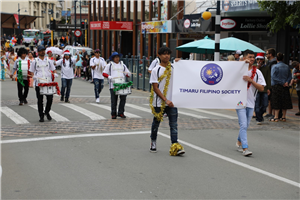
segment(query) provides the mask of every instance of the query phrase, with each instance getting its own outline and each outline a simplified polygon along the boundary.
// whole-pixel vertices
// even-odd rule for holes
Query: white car
[[[68,50],[70,51],[72,57],[74,57],[77,51],[79,52],[81,51],[82,53],[82,49],[85,49],[88,55],[89,55],[92,53],[90,52],[94,50],[88,47],[76,47],[68,45],[68,46],[65,47],[63,51]]]

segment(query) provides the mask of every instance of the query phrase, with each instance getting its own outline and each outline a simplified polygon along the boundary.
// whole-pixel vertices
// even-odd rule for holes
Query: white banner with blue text
[[[247,74],[249,64],[241,61],[203,61],[181,60],[174,63],[172,100],[175,107],[188,108],[220,109],[236,109],[245,108],[247,101],[247,82],[243,80],[243,76]]]

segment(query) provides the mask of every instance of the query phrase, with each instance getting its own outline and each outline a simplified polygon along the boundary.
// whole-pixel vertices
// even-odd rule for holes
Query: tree
[[[300,1],[267,1],[259,0],[258,3],[260,10],[268,11],[266,12],[273,17],[273,18],[268,25],[269,28],[271,32],[277,32],[282,29],[285,29],[286,26],[296,27],[298,25],[299,27],[300,21]],[[298,28],[299,29],[299,33],[300,33],[300,29]]]

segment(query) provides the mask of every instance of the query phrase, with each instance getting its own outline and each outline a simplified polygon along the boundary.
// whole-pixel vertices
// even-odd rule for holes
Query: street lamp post
[[[75,27],[74,32],[76,29],[76,6],[77,0],[74,1],[75,7],[74,5],[75,11]],[[76,37],[74,38],[75,44],[76,46]]]
[[[206,12],[205,11],[202,15],[203,19],[207,20],[211,18],[211,13],[207,11],[209,11],[211,9],[216,9],[215,26],[215,46],[214,61],[219,61],[220,57],[220,17],[220,0],[217,0],[217,8],[208,8],[207,7]]]
[[[81,8],[81,0],[80,1],[80,24],[82,21]],[[80,43],[82,46],[82,34],[80,37]],[[82,33],[82,28],[80,25],[80,29]]]
[[[18,5],[18,20],[19,22],[18,23],[19,35],[21,34],[20,25],[20,13],[19,2]]]

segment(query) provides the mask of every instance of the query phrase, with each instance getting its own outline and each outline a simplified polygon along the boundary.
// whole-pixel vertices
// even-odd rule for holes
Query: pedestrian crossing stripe
[[[61,105],[69,108],[86,116],[93,120],[102,120],[106,119],[106,118],[102,116],[88,110],[79,106],[72,104],[59,104]]]
[[[195,118],[201,119],[206,118],[211,118],[212,115],[216,116],[220,119],[224,118],[231,119],[237,119],[237,117],[210,111],[206,110],[198,109],[191,109],[185,108],[183,111],[179,110],[178,111],[179,114],[189,116]],[[72,104],[64,103],[59,103],[58,106],[63,106],[73,110],[87,117],[92,120],[101,120],[110,119],[103,116],[99,115],[80,106]],[[24,124],[31,123],[24,118],[16,112],[8,107],[0,107],[0,112],[1,112],[8,118],[16,124]],[[129,107],[133,109],[133,110],[137,110],[137,113],[141,113],[138,111],[142,111],[152,115],[151,109],[150,109],[148,104],[137,105],[128,103],[126,103],[124,108]],[[71,121],[71,120],[51,110],[50,114],[55,121],[60,122],[66,122]],[[85,104],[90,105],[109,111],[111,110],[111,106],[109,105],[100,104],[92,103],[87,103]],[[124,114],[130,118],[136,118],[140,119],[144,118],[140,116],[132,113],[133,111],[129,112],[124,112],[126,113]],[[207,114],[207,117],[202,116],[195,113],[190,113],[189,110],[196,112],[203,113]],[[34,105],[29,105],[28,107],[32,108],[36,110],[37,110],[37,106],[36,104]]]
[[[224,114],[214,112],[208,111],[201,109],[187,108],[190,110],[191,110],[204,113],[217,116],[223,117],[231,119],[238,119],[238,117],[236,117]]]
[[[58,122],[62,122],[69,121],[69,120],[61,115],[60,115],[57,113],[51,110],[50,113],[51,117],[56,121]],[[30,107],[34,108],[34,109],[38,110],[37,105],[30,105]]]
[[[92,103],[87,103],[87,104],[102,108],[103,109],[111,111],[111,107],[109,106],[103,105]],[[126,116],[130,118],[143,118],[139,116],[128,112],[126,110]]]
[[[194,114],[181,111],[178,111],[179,114],[185,115],[200,119],[207,118],[207,117],[202,116]],[[127,106],[143,111],[147,112],[152,113],[150,109],[151,108],[147,108],[147,109],[142,107],[131,104],[126,104]]]
[[[201,109],[191,108],[184,108],[186,109],[199,112],[205,113],[211,115],[213,115],[226,118],[233,119],[238,119],[238,117],[228,115],[215,112],[205,110]],[[143,105],[149,106],[149,104],[145,104]],[[180,111],[178,111],[182,113],[180,114],[184,114]],[[190,116],[192,116],[191,114]]]
[[[11,109],[7,107],[2,107],[1,106],[0,111],[10,119],[16,123],[17,124],[25,124],[30,122],[28,121],[17,113]]]

